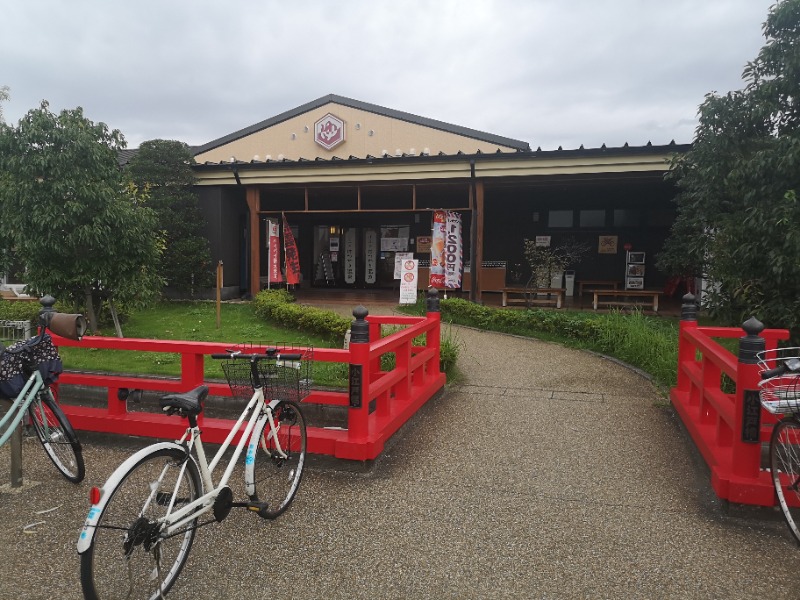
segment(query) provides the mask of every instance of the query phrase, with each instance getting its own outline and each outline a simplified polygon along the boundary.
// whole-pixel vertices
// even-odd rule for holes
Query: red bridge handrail
[[[697,325],[695,297],[687,294],[684,299],[678,344],[677,385],[670,390],[670,399],[711,471],[711,485],[719,497],[735,503],[773,506],[776,501],[770,475],[762,467],[762,444],[768,442],[771,427],[776,418],[761,408],[758,396],[759,369],[755,355],[760,350],[777,348],[779,341],[789,339],[789,331],[782,329],[766,329],[753,318],[740,328],[706,327]],[[740,338],[738,358],[713,338]]]
[[[432,294],[428,300],[428,311],[425,317],[389,316],[370,316],[361,306],[352,327],[354,334],[348,349],[314,348],[313,357],[314,362],[343,363],[349,365],[350,381],[347,391],[313,390],[303,403],[346,407],[347,428],[315,426],[308,428],[308,452],[355,460],[372,460],[381,453],[387,440],[426,402],[444,387],[447,379],[440,369],[440,314],[438,310],[438,296]],[[221,343],[85,336],[80,342],[53,336],[56,345],[88,348],[181,354],[181,378],[143,377],[131,375],[84,373],[67,370],[60,377],[58,386],[84,386],[105,388],[107,392],[106,406],[101,408],[62,403],[62,407],[75,428],[80,430],[162,438],[178,438],[186,424],[180,419],[155,413],[128,411],[127,402],[120,398],[120,389],[138,389],[163,392],[186,391],[202,384],[208,385],[212,396],[231,397],[228,385],[218,381],[206,381],[204,366],[205,356],[226,351],[233,343]],[[206,442],[221,443],[235,421],[203,415],[199,419]],[[394,367],[388,371],[381,371],[381,358],[388,354],[395,355]],[[382,325],[399,327],[398,331],[381,338]],[[425,346],[413,345],[424,335]]]

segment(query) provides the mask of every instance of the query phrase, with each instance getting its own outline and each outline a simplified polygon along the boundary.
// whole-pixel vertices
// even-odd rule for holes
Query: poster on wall
[[[275,221],[267,220],[267,234],[268,248],[269,264],[268,283],[279,283],[283,281],[280,262],[280,237],[279,224]]]
[[[351,284],[355,283],[356,277],[356,228],[349,228],[344,235],[344,279],[347,284]]]
[[[418,236],[416,239],[416,252],[421,253],[429,253],[431,250],[432,240],[431,236]]]
[[[599,236],[598,249],[599,254],[617,254],[618,236],[606,235],[608,236]]]
[[[390,252],[404,252],[408,251],[410,227],[406,226],[381,226],[381,251]]]
[[[378,242],[377,232],[373,229],[368,229],[365,233],[364,246],[365,244],[365,282],[368,284],[374,284],[376,280],[377,268]]]
[[[448,210],[446,218],[445,259],[445,288],[461,288],[461,283],[463,263],[462,232],[461,214]]]
[[[407,259],[402,262],[401,269],[400,295],[399,304],[415,304],[417,300],[418,276],[418,261],[414,259]]]

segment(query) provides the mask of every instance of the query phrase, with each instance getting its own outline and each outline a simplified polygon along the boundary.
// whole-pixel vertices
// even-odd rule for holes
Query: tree
[[[16,127],[0,124],[0,235],[13,246],[17,256],[25,264],[28,287],[38,293],[49,293],[61,300],[74,302],[77,307],[84,306],[93,331],[97,329],[96,302],[105,298],[132,306],[143,306],[158,296],[162,283],[154,269],[160,255],[160,242],[155,232],[155,215],[142,201],[118,167],[117,152],[126,145],[119,130],[110,131],[104,123],[94,123],[84,117],[82,109],[66,110],[57,115],[51,112],[46,101],[41,106],[28,112]]]
[[[0,123],[4,122],[3,109],[2,103],[8,100],[10,97],[9,87],[4,85],[5,86],[0,86]]]
[[[152,140],[143,143],[128,165],[128,173],[135,185],[149,195],[149,206],[156,212],[165,241],[165,247],[159,269],[161,275],[169,285],[182,291],[191,293],[198,288],[210,286],[213,280],[212,266],[209,243],[205,235],[205,221],[199,209],[197,196],[194,190],[195,176],[190,166],[195,162],[187,145],[181,142],[168,140]]]
[[[762,29],[767,40],[755,60],[747,65],[743,74],[746,88],[723,95],[708,94],[699,108],[699,123],[691,151],[673,160],[668,178],[678,184],[678,214],[671,235],[658,259],[659,267],[672,274],[704,276],[710,284],[705,303],[715,315],[733,324],[753,314],[771,327],[788,327],[796,340],[800,334],[800,208],[797,192],[800,181],[800,52],[800,0],[782,0],[773,6]]]

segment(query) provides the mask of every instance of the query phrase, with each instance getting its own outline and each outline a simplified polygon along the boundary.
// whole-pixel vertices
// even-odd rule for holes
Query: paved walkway
[[[200,529],[186,568],[168,599],[250,598],[375,599],[381,598],[706,599],[797,598],[800,594],[800,553],[781,522],[746,513],[729,514],[710,491],[706,470],[662,395],[637,373],[604,358],[534,340],[460,328],[455,331],[464,348],[460,361],[463,379],[430,403],[394,438],[383,456],[367,471],[311,464],[292,508],[275,523],[236,510],[220,525]],[[77,487],[61,479],[32,440],[25,443],[25,477],[40,483],[13,494],[0,492],[0,600],[80,599],[75,542],[87,510],[89,486],[101,484],[117,464],[145,440],[124,440],[113,443],[84,435],[87,480]],[[8,450],[0,450],[0,476],[8,474]],[[44,522],[25,532],[24,525]]]

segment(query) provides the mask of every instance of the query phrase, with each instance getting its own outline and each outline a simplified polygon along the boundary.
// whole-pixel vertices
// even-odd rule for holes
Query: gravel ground
[[[728,511],[711,492],[706,469],[663,396],[643,376],[601,357],[533,340],[460,328],[455,333],[464,346],[460,364],[464,378],[431,401],[395,436],[380,459],[368,466],[312,460],[292,508],[277,521],[269,522],[236,510],[222,523],[200,529],[187,565],[168,599],[243,598],[470,598],[613,599],[705,598],[709,599],[798,598],[798,549],[774,511]],[[32,438],[24,442],[25,487],[16,491],[0,487],[0,565],[0,600],[77,599],[81,597],[75,542],[89,506],[88,488],[102,484],[115,467],[146,440],[83,435],[88,478],[77,487],[61,479]],[[0,449],[0,474],[8,474],[9,446]],[[241,468],[232,479],[241,483]]]

